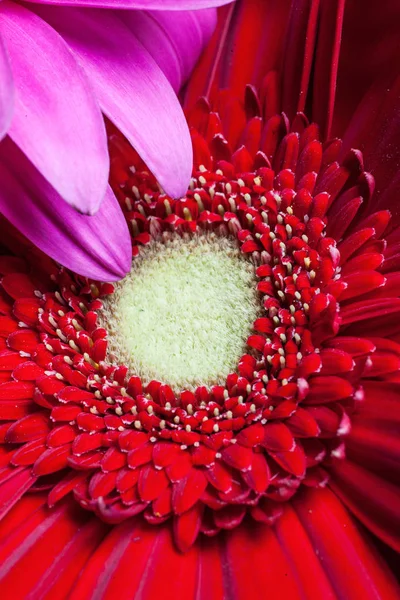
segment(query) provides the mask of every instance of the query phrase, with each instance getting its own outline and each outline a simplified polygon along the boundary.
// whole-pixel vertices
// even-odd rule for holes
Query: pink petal
[[[116,13],[148,51],[157,63],[175,90],[178,91],[189,75],[196,63],[203,48],[207,43],[216,23],[216,11],[211,9],[200,11],[157,11],[153,12],[145,11],[120,11]]]
[[[11,70],[7,53],[2,40],[0,36],[0,139],[3,138],[9,128],[12,117],[14,105],[14,84]]]
[[[65,200],[80,211],[93,214],[99,207],[106,190],[108,174],[108,155],[104,123],[93,93],[82,70],[64,41],[49,25],[29,10],[6,0],[0,4],[0,32],[7,47],[16,88],[15,110],[9,134],[34,165]]]
[[[183,78],[183,84],[192,71],[203,49],[208,42],[215,28],[217,20],[217,11],[213,9],[208,10],[175,12],[167,11],[155,11],[151,14],[170,38],[175,46],[178,58],[182,64]],[[159,53],[153,56],[158,64]]]
[[[116,8],[156,10],[165,10],[178,11],[190,9],[202,9],[220,6],[231,3],[234,0],[41,0],[39,3],[53,5],[68,5],[76,7]],[[35,2],[37,0],[27,0]]]
[[[192,169],[192,146],[187,124],[182,109],[170,84],[148,52],[122,22],[111,12],[65,8],[51,8],[42,6],[34,8],[59,31],[79,57],[94,88],[103,111],[129,140],[155,175],[168,194],[178,197],[186,192]]]
[[[56,261],[82,275],[105,281],[117,280],[125,275],[130,268],[131,258],[131,247],[129,233],[121,210],[109,187],[98,213],[94,216],[81,215],[65,203],[8,136],[0,144],[0,178],[2,183],[0,191],[0,212],[30,240]]]

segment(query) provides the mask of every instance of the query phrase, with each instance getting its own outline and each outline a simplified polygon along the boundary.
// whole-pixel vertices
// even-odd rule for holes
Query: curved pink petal
[[[156,19],[151,13],[144,11],[118,11],[117,15],[126,25],[139,41],[145,47],[161,69],[175,91],[178,92],[182,84],[183,76],[182,65],[175,46],[174,41],[163,29]]]
[[[212,10],[174,12],[168,11],[120,11],[116,13],[148,51],[157,63],[175,90],[178,91],[191,72],[197,61],[203,48],[209,40],[216,23],[216,10]]]
[[[8,57],[3,41],[0,36],[0,139],[2,139],[7,132],[12,118],[14,106],[14,97],[15,91],[13,79]]]
[[[188,78],[194,67],[203,49],[208,42],[215,28],[217,20],[217,10],[209,9],[207,10],[174,12],[168,11],[154,11],[151,13],[165,32],[173,42],[176,49],[177,55],[182,64],[183,82]],[[158,63],[158,55],[153,57]]]
[[[0,4],[0,32],[7,47],[16,88],[15,108],[9,134],[36,167],[66,201],[81,212],[93,214],[98,209],[106,190],[109,164],[105,131],[103,119],[92,90],[81,68],[65,42],[58,33],[39,17],[25,8],[6,0]]]
[[[123,277],[131,267],[131,246],[129,232],[121,210],[111,190],[107,188],[106,195],[96,216],[81,215],[64,202],[10,138],[6,137],[0,144],[0,212],[32,242],[58,262],[79,274],[95,279],[106,281],[116,280]]]
[[[188,128],[182,109],[170,84],[152,57],[123,23],[112,12],[79,9],[46,7],[42,6],[34,8],[53,26],[57,29],[76,53],[93,85],[102,110],[128,139],[154,174],[168,194],[178,197],[185,193],[190,180],[192,165],[192,146]]]
[[[220,6],[234,2],[232,0],[41,0],[39,3],[57,5],[65,5],[79,7],[114,8],[140,9],[151,10],[167,10],[176,11],[198,9],[202,9]],[[36,2],[38,0],[27,0]]]

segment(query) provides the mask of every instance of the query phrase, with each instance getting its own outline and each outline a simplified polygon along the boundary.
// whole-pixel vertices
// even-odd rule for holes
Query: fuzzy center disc
[[[177,236],[162,242],[155,242],[141,250],[140,255],[133,260],[131,272],[123,281],[116,285],[115,292],[104,304],[103,318],[109,331],[109,361],[124,363],[145,381],[160,380],[174,388],[189,389],[199,385],[211,385],[224,382],[227,375],[236,369],[238,361],[245,351],[247,339],[261,304],[256,289],[254,265],[241,254],[235,242],[212,234],[184,238]]]

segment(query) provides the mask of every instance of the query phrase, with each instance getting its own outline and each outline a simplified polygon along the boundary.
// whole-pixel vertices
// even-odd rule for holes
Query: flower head
[[[188,109],[195,157],[191,182],[183,199],[167,196],[139,156],[117,130],[110,126],[111,183],[130,228],[133,252],[132,271],[126,279],[114,285],[86,279],[59,268],[41,254],[16,256],[14,236],[3,242],[15,251],[1,259],[4,351],[0,355],[4,381],[0,386],[4,462],[0,490],[5,514],[0,554],[5,560],[0,572],[4,589],[23,594],[85,597],[266,597],[396,597],[399,588],[357,520],[388,546],[399,549],[397,500],[398,452],[397,437],[399,355],[396,318],[399,308],[395,204],[382,200],[387,192],[378,176],[379,206],[374,205],[374,177],[365,170],[360,150],[343,151],[339,139],[324,142],[317,126],[301,112],[290,120],[285,114],[267,115],[265,89],[276,98],[276,77],[269,72],[259,90],[248,85],[243,103],[226,91],[209,101],[201,100]],[[29,574],[21,579],[15,565]],[[29,569],[39,555],[41,564]],[[390,121],[390,110],[381,119]]]

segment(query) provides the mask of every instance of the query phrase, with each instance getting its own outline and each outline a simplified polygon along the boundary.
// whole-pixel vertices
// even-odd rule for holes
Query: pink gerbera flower
[[[156,10],[104,10],[107,2],[82,2],[83,8],[55,6],[16,3],[6,0],[0,5],[0,140],[1,180],[0,211],[32,241],[60,263],[84,275],[112,280],[122,277],[129,269],[129,235],[112,193],[108,187],[109,161],[103,114],[115,123],[138,151],[168,193],[174,196],[183,195],[189,181],[192,162],[191,142],[184,116],[175,93],[185,81],[215,26],[215,9],[182,12],[182,9],[212,6],[222,2],[111,2],[112,8],[129,9],[147,8]],[[111,217],[115,225],[103,243],[95,242]],[[96,217],[88,219],[72,209]]]
[[[277,5],[244,1],[221,11],[218,29],[186,93],[188,118],[194,150],[194,169],[187,194],[177,200],[166,194],[137,153],[117,129],[110,125],[111,184],[130,229],[133,254],[131,273],[115,285],[87,279],[59,267],[15,234],[4,235],[1,290],[0,408],[3,468],[0,473],[0,584],[4,598],[269,598],[397,598],[400,590],[388,565],[400,547],[399,480],[399,298],[398,223],[392,174],[397,162],[393,141],[398,132],[392,59],[396,46],[388,28],[379,68],[385,77],[366,92],[371,81],[360,78],[354,114],[335,110],[334,93],[341,35],[343,56],[351,55],[355,5],[346,13],[341,3]],[[273,36],[265,36],[264,54],[252,40],[256,31],[270,23],[263,11],[272,19]],[[329,133],[346,125],[343,142]],[[320,127],[302,112],[310,106],[309,115],[320,114]],[[377,33],[371,16],[368,45]],[[309,87],[310,76],[318,85],[314,96]],[[274,70],[284,53],[281,74]],[[287,26],[287,52],[281,50]],[[337,79],[339,108],[342,81]],[[388,23],[396,16],[387,8]],[[190,101],[207,91],[207,98]]]

